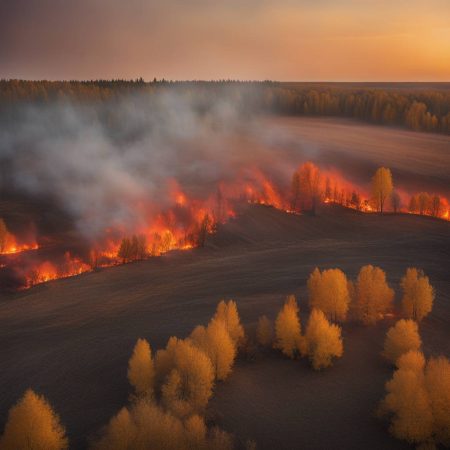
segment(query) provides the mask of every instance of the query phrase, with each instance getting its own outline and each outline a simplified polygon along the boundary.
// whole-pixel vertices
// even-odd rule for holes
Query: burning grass
[[[61,278],[66,278],[102,268],[162,255],[173,250],[185,250],[204,246],[208,234],[214,233],[219,226],[236,216],[237,207],[241,202],[265,205],[293,214],[298,214],[315,209],[315,202],[332,203],[364,213],[375,213],[379,210],[369,187],[355,185],[337,170],[322,170],[310,163],[305,163],[294,175],[290,189],[288,183],[276,184],[260,170],[255,170],[252,174],[233,183],[221,183],[213,194],[204,199],[193,198],[173,180],[168,183],[169,203],[165,209],[159,209],[154,205],[136,204],[142,221],[131,231],[120,226],[111,226],[95,242],[91,242],[87,254],[75,254],[63,248],[62,256],[51,259],[29,258],[27,251],[40,248],[36,240],[22,240],[14,235],[2,220],[1,270],[12,269],[12,275],[16,280],[13,287],[21,289]],[[449,205],[447,200],[441,196],[424,193],[412,194],[397,188],[389,198],[390,212],[426,215],[445,220],[449,220]],[[305,168],[311,172],[301,175]]]

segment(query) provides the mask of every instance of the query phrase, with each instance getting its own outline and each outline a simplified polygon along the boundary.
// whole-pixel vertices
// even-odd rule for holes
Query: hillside
[[[450,223],[429,218],[406,215],[368,215],[326,205],[317,217],[289,215],[268,207],[251,205],[209,239],[206,248],[171,253],[161,257],[48,283],[20,293],[0,295],[0,333],[2,370],[0,374],[0,423],[4,424],[8,410],[28,386],[46,395],[60,415],[74,448],[86,448],[86,438],[101,427],[126,402],[129,391],[126,378],[127,361],[137,337],[147,337],[154,350],[163,346],[170,335],[185,336],[196,325],[208,321],[221,297],[236,299],[244,325],[252,326],[262,313],[274,317],[286,294],[295,293],[299,299],[302,316],[306,310],[306,279],[314,267],[341,267],[352,279],[363,264],[379,265],[387,272],[389,281],[395,287],[408,266],[422,267],[436,290],[435,308],[421,328],[425,353],[450,355],[450,280],[448,276],[448,261],[450,254]],[[370,416],[382,395],[384,382],[391,376],[391,369],[379,356],[387,323],[371,328],[347,326],[344,331],[345,355],[333,369],[317,375],[305,363],[288,361],[276,356],[251,362],[240,361],[229,381],[217,387],[209,412],[226,428],[241,437],[254,439],[260,448],[327,448],[332,441],[335,448],[404,448],[403,444],[390,438],[384,426]]]

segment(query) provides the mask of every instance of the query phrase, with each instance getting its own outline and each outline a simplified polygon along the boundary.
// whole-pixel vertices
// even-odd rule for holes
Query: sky
[[[154,78],[179,79],[229,79],[299,81],[450,81],[450,0],[224,0],[220,2],[211,0],[0,0],[0,78],[49,79],[143,78],[149,80]]]

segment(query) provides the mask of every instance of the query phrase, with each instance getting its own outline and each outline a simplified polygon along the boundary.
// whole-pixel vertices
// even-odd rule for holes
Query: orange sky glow
[[[322,81],[450,81],[450,0],[241,0],[216,1],[208,0],[124,1],[116,0],[4,0],[0,5],[0,78],[56,79],[133,78],[141,76],[150,81],[153,77],[171,79],[257,79]]]

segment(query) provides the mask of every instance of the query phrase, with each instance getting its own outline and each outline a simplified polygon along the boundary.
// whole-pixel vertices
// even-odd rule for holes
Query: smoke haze
[[[100,106],[57,103],[44,106],[23,106],[14,127],[2,127],[0,134],[2,166],[7,167],[3,182],[20,191],[40,197],[53,199],[74,218],[80,231],[87,237],[96,238],[110,227],[126,231],[142,228],[149,217],[173,203],[172,192],[178,186],[190,196],[203,200],[215,192],[219,183],[253,176],[249,169],[265,171],[269,169],[272,176],[280,181],[293,162],[279,155],[275,158],[267,145],[254,145],[243,153],[245,135],[261,136],[263,130],[257,119],[241,111],[235,103],[223,97],[200,102],[184,95],[164,92],[150,97],[132,97],[116,102],[105,103]]]

